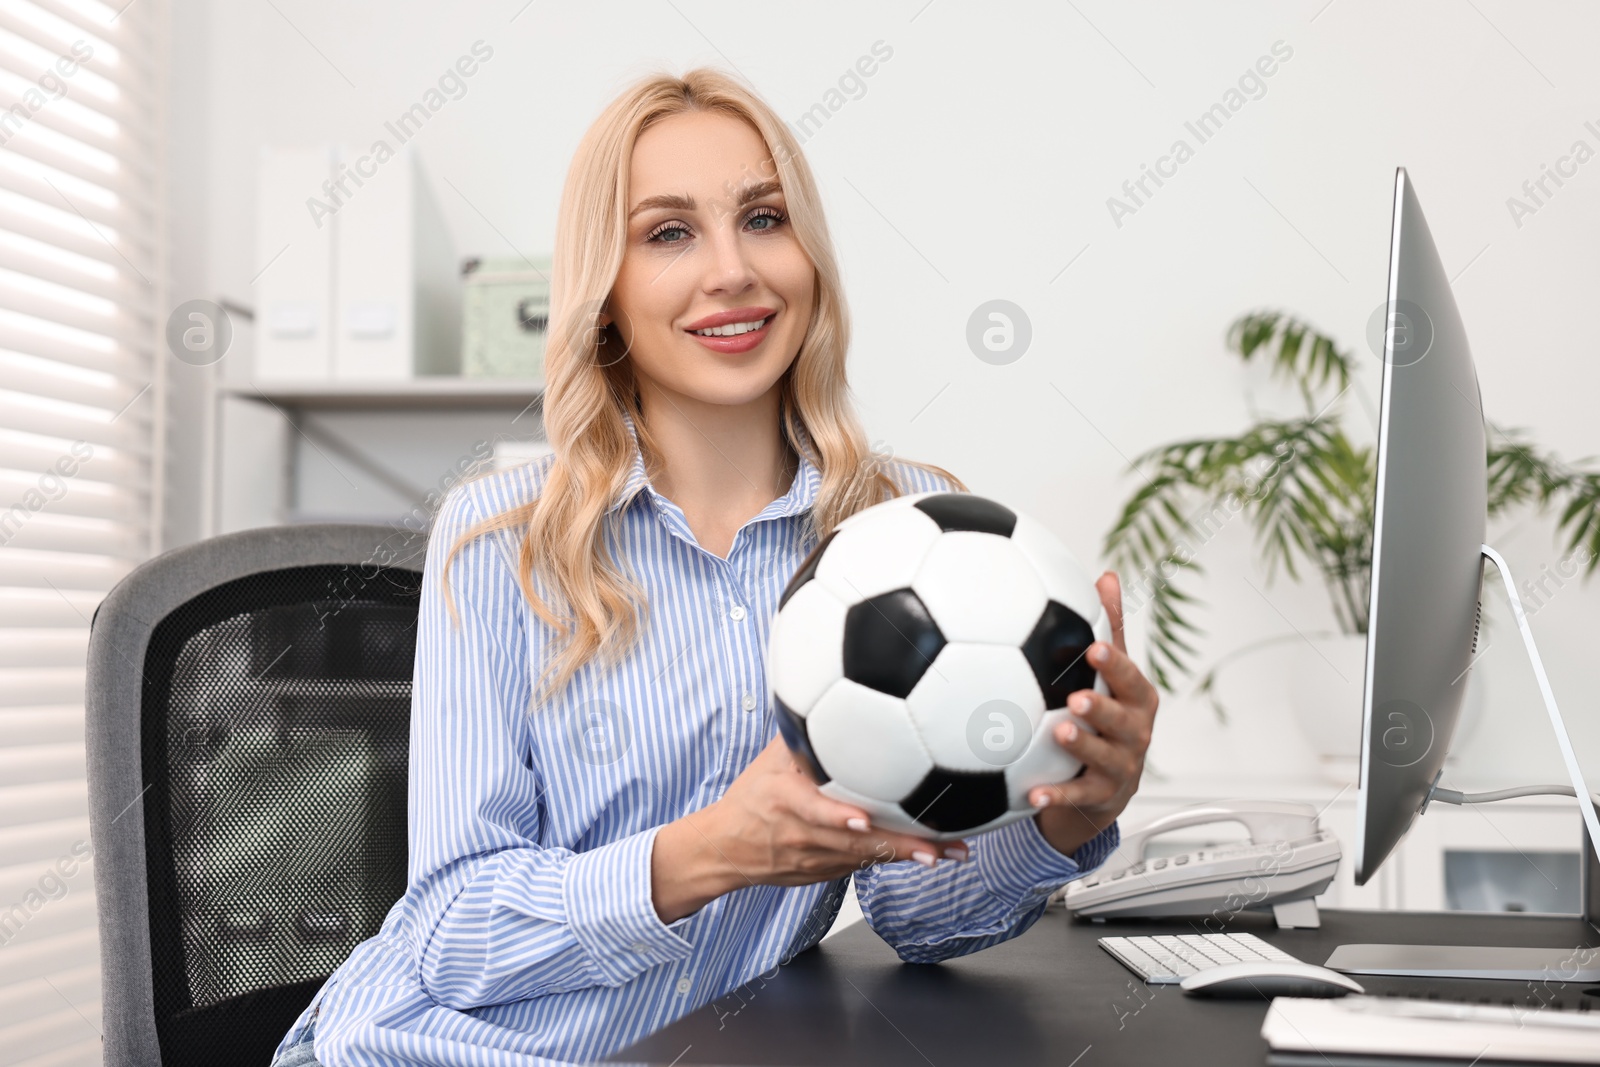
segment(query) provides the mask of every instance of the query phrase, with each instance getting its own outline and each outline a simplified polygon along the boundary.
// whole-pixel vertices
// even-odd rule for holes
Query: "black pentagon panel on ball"
[[[926,606],[913,590],[907,588],[884,593],[856,604],[847,610],[843,638],[843,672],[845,678],[893,697],[906,698],[947,642]]]
[[[1064,708],[1071,693],[1094,687],[1097,673],[1088,661],[1087,650],[1096,639],[1092,626],[1075,611],[1051,599],[1021,649],[1034,674],[1045,699],[1046,711]]]
[[[780,611],[799,589],[814,578],[822,556],[825,551],[838,532],[837,528],[827,535],[805,558],[789,582],[781,596],[778,607]]]
[[[826,784],[831,778],[822,768],[809,741],[805,721],[778,699],[774,697],[778,729],[789,749],[805,764],[818,785]]]
[[[1001,816],[1008,810],[1008,794],[1004,774],[1000,771],[965,772],[936,768],[898,805],[909,817],[939,833],[963,833]]]
[[[939,524],[943,532],[982,532],[1010,538],[1015,527],[1017,515],[1009,509],[990,499],[970,493],[941,493],[917,501],[913,506],[927,514]]]

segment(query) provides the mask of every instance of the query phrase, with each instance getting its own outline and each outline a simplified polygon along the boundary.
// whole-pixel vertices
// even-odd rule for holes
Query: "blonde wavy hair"
[[[633,147],[642,132],[665,117],[687,112],[716,111],[741,119],[761,134],[782,187],[793,232],[815,268],[816,300],[799,352],[780,381],[780,431],[790,447],[818,467],[821,483],[803,535],[818,541],[851,514],[901,493],[868,445],[851,400],[845,370],[850,327],[835,254],[812,173],[787,125],[753,90],[723,71],[699,67],[678,78],[665,73],[646,76],[621,93],[587,130],[572,159],[561,197],[555,243],[545,366],[544,426],[555,455],[537,498],[479,522],[463,533],[447,554],[441,579],[447,588],[450,562],[468,542],[492,532],[511,529],[521,534],[516,577],[532,608],[557,633],[560,651],[542,670],[533,708],[555,698],[578,670],[600,653],[618,660],[637,640],[648,611],[644,590],[607,543],[607,509],[625,487],[634,453],[623,411],[631,413],[647,471],[653,482],[662,470],[661,454],[640,410],[631,359],[600,357],[623,348],[615,325],[597,325],[622,264],[627,237],[628,177]],[[903,461],[943,476],[964,492],[965,485],[939,466]]]

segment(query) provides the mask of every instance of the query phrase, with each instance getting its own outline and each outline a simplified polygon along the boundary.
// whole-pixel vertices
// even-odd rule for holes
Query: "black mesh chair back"
[[[101,939],[107,1064],[266,1066],[276,1045],[322,983],[359,942],[373,935],[405,886],[409,711],[424,538],[389,526],[319,525],[269,528],[220,537],[165,554],[133,571],[102,603],[91,630],[87,700],[90,797]]]

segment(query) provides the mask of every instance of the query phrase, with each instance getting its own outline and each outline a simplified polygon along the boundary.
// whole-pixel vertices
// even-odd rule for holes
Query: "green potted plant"
[[[1105,537],[1104,551],[1123,578],[1125,610],[1146,619],[1149,675],[1169,692],[1195,672],[1198,596],[1180,583],[1205,572],[1197,554],[1218,530],[1238,516],[1250,522],[1269,585],[1281,569],[1298,581],[1303,567],[1319,575],[1328,592],[1337,629],[1277,634],[1226,653],[1198,676],[1196,687],[1223,722],[1227,714],[1215,688],[1220,670],[1236,658],[1272,644],[1297,643],[1292,677],[1301,681],[1291,694],[1304,730],[1334,776],[1348,776],[1355,751],[1371,571],[1373,509],[1376,489],[1375,445],[1353,440],[1344,427],[1342,400],[1355,385],[1353,356],[1302,320],[1277,310],[1247,312],[1229,326],[1226,345],[1245,362],[1270,360],[1271,377],[1294,386],[1303,410],[1293,416],[1260,418],[1238,436],[1196,438],[1158,446],[1134,458],[1130,468],[1144,476]],[[1600,472],[1542,452],[1519,430],[1487,426],[1488,518],[1528,505],[1542,512],[1561,503],[1558,531],[1567,533],[1567,551],[1588,577],[1600,563]]]

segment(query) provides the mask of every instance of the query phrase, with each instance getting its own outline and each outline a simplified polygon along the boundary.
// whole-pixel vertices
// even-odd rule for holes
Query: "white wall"
[[[1292,414],[1294,401],[1224,351],[1221,333],[1235,315],[1261,305],[1293,309],[1363,353],[1366,321],[1383,298],[1393,167],[1410,168],[1472,335],[1488,414],[1571,459],[1600,453],[1594,408],[1600,381],[1588,313],[1599,281],[1600,162],[1590,162],[1539,212],[1515,225],[1505,201],[1579,138],[1600,149],[1600,75],[1593,60],[1600,10],[1582,3],[1321,1],[1208,4],[958,4],[954,0],[766,5],[699,0],[593,5],[514,0],[276,0],[275,4],[178,2],[179,80],[204,93],[174,126],[176,230],[174,299],[224,296],[245,304],[265,254],[252,246],[257,145],[371,141],[480,38],[495,53],[415,139],[462,253],[539,254],[551,246],[560,185],[577,138],[605,102],[639,72],[707,63],[737,67],[792,121],[813,105],[879,40],[894,54],[804,145],[823,187],[854,307],[853,384],[872,439],[954,470],[972,486],[1046,519],[1085,559],[1094,559],[1119,502],[1136,486],[1124,458],[1180,437],[1237,432],[1254,404]],[[1167,698],[1151,758],[1165,775],[1307,774],[1313,759],[1282,709],[1281,672],[1264,656],[1225,679],[1237,715],[1225,729],[1192,697]],[[1332,625],[1321,586],[1263,585],[1241,522],[1206,546],[1208,659],[1259,635]],[[1494,707],[1465,751],[1460,778],[1503,781],[1562,776],[1535,691],[1507,630],[1486,661]],[[1585,727],[1592,776],[1600,777],[1600,658],[1590,652],[1600,628],[1600,586],[1571,584],[1536,619],[1556,689]],[[1267,82],[1136,214],[1114,223],[1105,201],[1186,133],[1185,128],[1279,40],[1294,51]],[[963,340],[969,313],[997,296],[1021,304],[1033,322],[1032,349],[1008,367],[978,361]],[[1526,520],[1498,537],[1513,565],[1530,574],[1561,556],[1548,521]],[[193,510],[180,493],[171,506],[173,540],[183,540]],[[1363,402],[1350,398],[1350,426],[1371,433]],[[1367,400],[1376,399],[1376,361],[1362,354]]]

